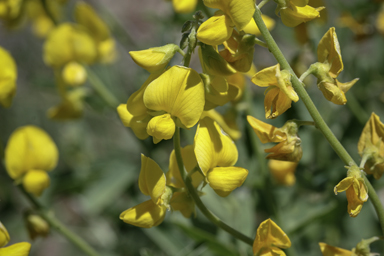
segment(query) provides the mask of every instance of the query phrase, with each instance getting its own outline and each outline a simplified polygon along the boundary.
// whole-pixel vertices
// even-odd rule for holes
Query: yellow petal
[[[26,191],[35,195],[36,196],[40,196],[45,189],[49,187],[50,183],[50,179],[46,171],[38,170],[29,170],[26,174],[23,179],[23,185]]]
[[[347,190],[353,183],[354,179],[353,177],[346,177],[335,186],[334,189],[335,194],[339,193],[337,192],[342,192]]]
[[[163,172],[156,162],[150,158],[145,156],[142,153],[141,158],[141,168],[139,178],[139,187],[141,192],[145,195],[151,196],[153,203],[157,203],[161,196],[164,192],[166,184],[166,180],[165,176]]]
[[[146,129],[149,121],[150,119],[149,115],[145,114],[144,115],[134,116],[129,112],[127,108],[127,104],[121,104],[117,107],[117,111],[120,118],[125,127],[130,127],[137,137],[142,140],[146,139],[149,136]]]
[[[233,101],[231,102],[236,102],[240,100],[243,95],[244,87],[245,89],[246,82],[244,74],[238,72],[228,77],[227,76],[227,81],[230,86],[229,89],[228,93],[229,93],[231,98],[233,98]]]
[[[269,149],[265,149],[265,152],[270,153],[272,153],[267,156],[267,159],[272,159],[284,161],[298,162],[301,158],[303,153],[302,151],[300,138],[296,137],[296,139],[292,139],[281,142],[273,147]]]
[[[232,22],[234,23],[238,30],[242,30],[249,22],[252,18],[255,11],[255,2],[252,0],[204,0],[204,4],[209,7],[219,9],[223,11],[227,15],[231,18]]]
[[[87,78],[87,74],[85,69],[83,66],[76,62],[72,61],[65,65],[63,70],[62,72],[62,76],[65,83],[72,86],[77,86],[81,85],[85,82]]]
[[[280,89],[274,86],[273,87],[269,87],[266,91],[264,101],[265,117],[268,119],[275,118],[279,115],[276,115],[276,102],[278,97],[280,93]]]
[[[39,17],[35,18],[32,22],[32,28],[33,34],[40,38],[44,38],[47,37],[50,32],[55,26],[51,19],[45,15],[40,15]]]
[[[212,46],[204,44],[201,44],[198,51],[199,52],[199,56],[202,68],[204,73],[216,76],[222,76],[224,77],[232,75],[236,73],[237,72]]]
[[[192,69],[179,66],[173,66],[158,78],[148,85],[143,97],[145,106],[149,109],[156,111],[164,111],[168,113],[173,117],[177,117],[185,127],[189,128],[195,125],[198,121],[203,111],[205,99],[204,94],[204,85],[198,73]]]
[[[275,103],[276,105],[272,114],[270,117],[270,118],[274,118],[282,114],[291,107],[292,101],[285,93],[280,90]]]
[[[252,34],[257,36],[261,35],[261,33],[256,24],[254,20],[255,19],[251,19],[249,23],[245,26],[243,30],[245,33]],[[275,21],[271,18],[269,16],[265,15],[262,14],[262,18],[268,30],[272,30],[273,29],[275,25]]]
[[[364,201],[361,201],[353,188],[353,186],[350,186],[346,191],[347,201],[348,199],[348,205],[347,209],[350,216],[352,217],[356,217],[360,212],[362,208]]]
[[[0,223],[0,248],[5,246],[10,241],[10,237],[8,232],[7,230],[1,222]]]
[[[110,37],[110,33],[108,28],[107,26],[102,19],[101,19],[90,5],[84,2],[77,2],[75,8],[75,19],[77,23],[85,27],[92,37],[98,42],[108,39]]]
[[[41,170],[48,171],[53,169],[56,167],[58,159],[58,151],[56,145],[48,134],[41,129],[35,126],[25,126],[17,129],[11,135],[5,150],[5,162],[7,171],[11,178],[15,179],[20,177],[29,170],[35,169],[36,170]]]
[[[289,6],[291,7],[287,7],[280,10],[280,13],[283,24],[289,27],[294,27],[304,22],[306,22],[316,18],[320,17],[320,13],[319,12],[324,8],[314,8],[310,6],[307,5],[303,7],[297,7],[294,5]]]
[[[150,228],[159,225],[164,220],[166,212],[166,207],[155,204],[152,200],[148,200],[121,213],[120,218],[122,220],[126,223],[139,227],[146,228]]]
[[[247,116],[247,120],[262,143],[273,142],[280,142],[286,140],[286,135],[281,132],[278,128],[266,123],[259,120],[251,116]]]
[[[358,143],[358,151],[360,155],[362,155],[366,147],[371,144],[373,145],[377,145],[378,143],[384,139],[384,124],[380,121],[380,117],[374,113],[372,113],[370,117],[363,130]],[[383,142],[379,143],[380,147],[378,150],[380,153],[380,155],[384,157],[384,144]]]
[[[154,143],[156,144],[162,140],[167,140],[172,139],[173,135],[174,135],[176,126],[174,121],[170,115],[171,114],[162,114],[164,115],[157,116],[152,118],[149,122],[146,129],[147,129],[147,133],[151,136],[153,136]]]
[[[196,8],[197,2],[199,1],[195,0],[172,0],[173,6],[174,9],[176,13],[189,13],[193,12]]]
[[[195,210],[195,204],[192,198],[185,192],[178,192],[174,193],[170,203],[171,206],[174,211],[180,211],[185,218],[190,218],[192,214],[196,215]]]
[[[146,50],[136,51],[130,51],[129,53],[134,62],[141,67],[152,73],[158,72],[163,70],[167,66],[169,62],[173,57],[176,52],[179,48],[176,44],[168,44],[167,45],[159,47],[150,48]]]
[[[329,72],[332,77],[336,78],[343,69],[343,65],[340,47],[336,33],[334,27],[331,27],[324,36],[323,36],[318,45],[317,53],[318,57],[318,61],[322,63],[327,62],[331,65],[331,68]]]
[[[344,83],[339,82],[337,79],[335,79],[336,81],[337,86],[345,93],[360,79],[358,78],[353,79],[352,81]]]
[[[274,85],[277,86],[278,82],[277,77],[277,75],[280,75],[280,66],[278,63],[277,65],[266,68],[260,71],[253,76],[251,80],[253,83],[261,87],[266,87]]]
[[[26,242],[20,242],[22,243],[17,243],[7,247],[1,248],[0,249],[0,256],[28,256],[30,251],[31,245],[30,243]]]
[[[334,104],[341,105],[345,105],[347,101],[347,100],[344,93],[339,87],[336,82],[336,84],[335,84],[324,81],[323,81],[318,84],[318,88],[320,89],[324,96],[327,100],[333,102]]]
[[[221,15],[219,16],[214,16],[210,18],[201,24],[197,32],[197,39],[205,44],[214,46],[222,44],[225,41],[232,35],[233,28],[233,24],[229,18],[225,15]]]
[[[265,248],[272,248],[276,247],[284,249],[291,247],[291,242],[287,235],[283,231],[277,224],[270,219],[267,219],[260,224],[257,231],[256,237],[253,244],[253,254],[256,255]]]
[[[248,170],[238,167],[217,167],[210,170],[207,174],[207,179],[210,185],[215,191],[219,196],[225,197],[229,195],[233,190],[242,185],[246,178],[248,174]]]
[[[296,179],[294,173],[298,164],[297,162],[284,161],[276,160],[271,159],[270,161],[269,159],[268,165],[269,169],[273,176],[279,184],[290,186],[294,185]]]
[[[7,107],[11,105],[13,98],[16,92],[16,88],[17,70],[15,62],[12,57],[7,51],[0,47],[0,105]]]
[[[235,118],[229,118],[227,119],[214,109],[212,109],[212,110],[204,112],[204,115],[208,116],[212,119],[219,124],[219,125],[224,131],[226,133],[234,140],[236,140],[240,138],[241,137],[241,133],[238,128],[235,127],[236,124],[236,120],[233,119]],[[235,124],[231,124],[230,122],[234,122]]]
[[[351,251],[336,247],[320,242],[319,244],[320,248],[321,251],[323,256],[352,256],[353,254],[353,252]]]
[[[111,39],[113,38],[109,38],[105,40],[98,43],[97,47],[98,55],[99,53],[98,59],[101,63],[108,64],[114,62],[117,58],[117,53],[115,40]]]

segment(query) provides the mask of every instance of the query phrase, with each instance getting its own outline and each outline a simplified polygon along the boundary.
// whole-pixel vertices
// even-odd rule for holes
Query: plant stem
[[[349,166],[356,165],[356,163],[332,132],[323,119],[310,97],[302,85],[302,82],[297,77],[274,40],[262,19],[260,10],[256,5],[256,10],[254,14],[254,19],[267,44],[270,51],[274,56],[282,68],[290,71],[292,75],[292,85],[295,90],[304,103],[308,111],[312,117],[317,127],[328,141],[331,146],[345,164]],[[381,225],[383,234],[384,234],[384,209],[374,189],[367,178],[364,175],[365,182],[368,188],[368,194],[375,209]]]
[[[257,7],[260,9],[267,3],[271,0],[264,0],[262,1],[261,1]]]
[[[173,138],[175,153],[176,158],[179,170],[182,178],[186,186],[190,196],[192,197],[196,205],[205,216],[213,223],[217,226],[226,231],[234,237],[252,246],[253,244],[253,239],[245,235],[229,226],[221,220],[209,210],[208,210],[204,204],[201,200],[195,188],[193,187],[191,178],[188,175],[184,165],[181,153],[180,142],[180,129],[181,128],[177,127]]]
[[[351,111],[354,115],[361,125],[365,125],[365,124],[370,117],[369,115],[361,105],[353,93],[354,92],[349,91],[348,93],[347,100],[348,98],[347,105]]]
[[[85,253],[90,256],[99,256],[99,254],[85,241],[79,236],[65,227],[66,226],[53,216],[53,213],[48,210],[33,196],[27,192],[25,190],[21,185],[17,186],[24,195],[36,209],[43,219],[45,219],[56,231],[60,233],[81,250]]]
[[[89,67],[85,67],[87,71],[88,77],[94,89],[105,102],[112,108],[116,109],[119,104],[119,102],[117,98],[109,91],[105,85],[101,80]]]
[[[254,41],[254,43],[263,47],[268,48],[268,45],[264,42],[261,40],[257,38],[255,38]]]

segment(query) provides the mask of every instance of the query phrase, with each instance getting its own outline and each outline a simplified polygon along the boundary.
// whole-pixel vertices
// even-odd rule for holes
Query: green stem
[[[264,0],[262,1],[261,1],[257,7],[260,9],[267,3],[271,0]]]
[[[314,69],[312,65],[311,65],[309,69],[304,72],[300,77],[299,80],[302,82],[303,82],[304,79],[309,75],[313,73]],[[304,88],[306,86],[304,85],[306,84],[302,83],[303,84]]]
[[[347,105],[351,111],[354,115],[361,125],[365,125],[365,124],[370,117],[369,115],[361,105],[353,93],[354,92],[349,91],[348,93],[347,100]]]
[[[213,223],[217,226],[226,231],[234,237],[252,246],[253,244],[253,239],[245,235],[229,226],[221,220],[209,210],[208,210],[204,204],[201,200],[195,188],[193,187],[191,178],[189,177],[184,165],[182,158],[180,144],[180,129],[181,128],[177,127],[173,138],[175,153],[176,158],[179,170],[182,178],[186,186],[190,196],[192,197],[196,205],[205,216]]]
[[[254,41],[254,43],[263,47],[268,48],[268,45],[264,42],[261,40],[257,38],[255,38]]]
[[[18,187],[20,190],[35,208],[42,218],[46,220],[56,231],[60,233],[81,250],[85,253],[90,256],[99,256],[99,254],[85,241],[79,236],[68,229],[57,219],[53,215],[53,213],[46,209],[37,199],[27,192],[25,190],[20,184]]]
[[[290,71],[292,75],[292,83],[293,87],[305,105],[308,111],[312,117],[317,127],[322,133],[334,150],[345,164],[349,166],[356,165],[356,163],[332,132],[323,119],[310,97],[302,85],[302,82],[297,77],[274,40],[262,19],[261,12],[256,5],[256,10],[254,15],[254,19],[267,44],[270,51],[274,56],[282,68]],[[364,178],[368,188],[368,194],[375,209],[381,225],[383,234],[384,234],[384,209],[374,189],[366,177],[364,175]]]
[[[90,81],[94,89],[105,102],[112,108],[116,109],[119,104],[119,102],[115,96],[110,92],[98,76],[88,67],[86,67],[87,72],[89,81]]]

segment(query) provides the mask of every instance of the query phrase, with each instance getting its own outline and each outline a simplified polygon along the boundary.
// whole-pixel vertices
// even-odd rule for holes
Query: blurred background
[[[169,155],[173,148],[172,141],[163,141],[154,146],[151,137],[142,142],[136,138],[131,130],[123,126],[115,110],[109,106],[95,93],[89,81],[84,85],[92,92],[86,97],[83,116],[76,120],[58,121],[48,119],[46,111],[60,102],[53,71],[42,59],[44,39],[34,36],[28,18],[24,18],[12,29],[4,22],[0,24],[0,46],[9,51],[15,60],[18,69],[17,92],[11,108],[0,108],[0,148],[4,148],[12,132],[22,125],[36,125],[43,129],[53,138],[59,149],[60,158],[57,168],[49,173],[52,183],[39,200],[53,211],[58,219],[86,240],[104,256],[154,255],[252,255],[252,248],[217,228],[197,210],[197,218],[186,219],[178,212],[169,212],[161,226],[149,229],[142,229],[124,223],[118,218],[121,212],[148,199],[138,189],[141,153],[154,159],[166,173],[168,169]],[[250,144],[250,137],[244,111],[239,111],[237,121],[243,136],[236,142],[239,150],[239,159],[236,165],[249,169],[249,175],[243,186],[226,198],[219,198],[208,185],[203,190],[205,194],[202,198],[207,207],[230,225],[254,238],[259,223],[270,217],[279,224],[292,241],[291,255],[320,255],[319,241],[347,249],[353,248],[362,239],[381,234],[377,217],[370,202],[365,203],[361,212],[355,219],[348,216],[345,192],[334,196],[333,188],[347,174],[344,165],[318,130],[313,127],[302,127],[299,132],[304,153],[296,172],[296,183],[289,187],[280,185],[269,174],[267,179],[263,179],[255,153]],[[316,50],[319,40],[330,27],[335,27],[342,51],[344,70],[338,77],[339,81],[346,82],[356,78],[361,78],[346,95],[348,101],[346,106],[339,106],[325,100],[313,77],[306,78],[307,90],[327,123],[355,160],[361,161],[357,151],[357,143],[363,128],[371,113],[375,112],[384,122],[384,17],[380,22],[379,13],[383,14],[383,2],[360,0],[323,1],[325,8],[320,18],[295,28],[285,27],[275,12],[276,4],[272,1],[263,7],[262,11],[277,22],[272,34],[299,76],[313,63],[317,61]],[[179,44],[181,37],[181,28],[184,22],[192,19],[192,14],[176,14],[171,2],[155,0],[137,0],[117,1],[87,1],[108,25],[117,43],[118,58],[111,65],[96,64],[89,67],[120,102],[125,103],[130,95],[139,89],[148,76],[148,72],[137,66],[128,55],[129,51],[140,50],[172,43]],[[2,165],[0,169],[0,219],[9,231],[12,243],[30,241],[22,215],[32,207],[15,186]],[[266,120],[264,114],[264,88],[259,88],[247,80],[247,91],[253,96],[252,107],[256,118],[279,127],[289,119],[312,120],[303,103],[298,101],[283,115],[275,120]],[[30,256],[51,256],[84,255],[78,249],[52,229],[47,237],[34,239]],[[254,62],[258,70],[277,63],[268,50],[256,45]],[[73,22],[73,8],[77,1],[69,0],[63,7],[63,20]],[[384,204],[384,179],[376,180],[369,178]],[[193,144],[194,129],[182,133],[182,145]],[[372,252],[384,253],[383,242],[377,242],[371,245]],[[201,73],[198,56],[193,54],[191,66]],[[179,65],[183,59],[178,54],[170,65]],[[319,6],[319,0],[310,0],[310,5]],[[261,150],[272,146],[261,144]],[[200,1],[196,10],[202,9]],[[218,110],[225,111],[226,105]]]

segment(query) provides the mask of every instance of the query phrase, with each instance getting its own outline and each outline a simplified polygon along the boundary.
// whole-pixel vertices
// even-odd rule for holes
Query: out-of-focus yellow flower
[[[267,119],[271,119],[275,118],[285,112],[291,105],[292,101],[296,102],[300,99],[292,87],[291,80],[291,75],[289,71],[285,70],[280,71],[280,66],[278,63],[277,65],[264,69],[255,74],[252,78],[252,82],[257,85],[261,87],[268,87],[265,93],[264,105]]]
[[[3,246],[7,245],[10,240],[10,237],[8,232],[1,222],[0,223],[0,256],[28,256],[31,246],[31,244],[26,242],[22,242],[11,245],[7,247]]]
[[[0,105],[8,108],[11,104],[16,91],[17,68],[15,62],[12,57],[7,51],[0,47]]]
[[[384,5],[383,3],[378,14],[376,21],[376,27],[381,34],[384,35]]]
[[[277,224],[270,219],[267,219],[261,223],[257,230],[256,237],[253,244],[253,255],[258,256],[265,256],[276,255],[285,256],[285,252],[280,249],[286,249],[291,246],[291,242],[287,235],[283,231]]]
[[[194,11],[198,2],[197,0],[172,0],[173,7],[176,13],[190,13]]]
[[[369,23],[361,21],[357,21],[351,14],[346,12],[342,14],[337,23],[341,27],[346,27],[350,29],[355,35],[357,40],[365,38],[373,33],[373,28]]]
[[[334,187],[334,192],[336,193],[346,191],[346,194],[348,202],[348,212],[351,217],[356,217],[360,212],[362,208],[364,202],[368,201],[368,190],[366,186],[360,170],[356,165],[352,165],[354,166],[348,167],[347,177],[345,178]]]
[[[78,88],[67,92],[63,96],[62,102],[60,104],[49,109],[47,112],[48,117],[55,120],[67,120],[80,118],[83,114],[84,107],[83,98],[87,95],[87,91],[82,88]]]
[[[175,54],[179,49],[178,45],[173,44],[169,44],[164,46],[158,47],[150,48],[146,50],[136,51],[130,51],[129,53],[134,62],[141,67],[145,69],[151,73],[154,73],[163,71]]]
[[[84,27],[95,41],[98,54],[98,60],[103,63],[109,63],[115,60],[117,54],[116,53],[115,44],[113,39],[107,26],[90,5],[84,2],[78,2],[75,7],[75,19],[77,23]]]
[[[298,162],[302,156],[301,140],[298,135],[298,125],[293,121],[287,121],[282,128],[278,128],[273,126],[269,124],[263,122],[251,116],[247,116],[247,120],[262,143],[272,142],[276,142],[280,143],[269,149],[265,149],[265,153],[266,152],[271,154],[267,156],[267,159],[272,159],[284,161]]]
[[[318,46],[317,53],[319,62],[312,65],[311,68],[313,68],[313,73],[318,79],[318,87],[322,92],[325,98],[330,101],[334,103],[339,105],[343,105],[347,102],[345,94],[358,80],[358,78],[346,83],[339,82],[336,78],[343,69],[344,67],[343,65],[340,47],[334,27],[331,27],[328,31],[323,37],[320,41]]]
[[[272,159],[268,161],[268,166],[270,171],[278,183],[283,185],[290,186],[294,185],[294,184],[296,180],[294,173],[298,164],[297,162],[283,161],[281,161]]]
[[[358,143],[358,151],[361,156],[368,155],[367,160],[365,164],[365,172],[369,174],[373,174],[375,179],[379,179],[383,175],[384,171],[384,145],[383,141],[384,135],[384,124],[380,120],[379,116],[374,113],[372,113],[370,118],[366,124],[363,130]]]
[[[308,5],[308,0],[286,0],[284,1],[279,1],[279,5],[277,11],[281,12],[280,13],[283,24],[289,27],[294,27],[304,22],[307,22],[316,18],[320,17],[320,11],[324,9],[325,7],[314,8]]]
[[[43,38],[45,38],[49,33],[55,26],[55,25],[48,15],[46,13],[43,6],[42,7],[42,2],[39,0],[31,0],[26,2],[26,8],[27,14],[32,23],[32,30],[34,34],[38,37]],[[53,2],[55,1],[51,1],[49,2]]]
[[[216,0],[204,0],[204,4],[208,7],[213,8],[220,9],[220,11],[216,12],[214,16],[205,21],[199,28],[197,32],[197,38],[202,42],[209,45],[219,45],[228,39],[232,34],[234,26],[240,31],[244,29],[252,19],[255,9],[255,4],[253,0],[228,0],[224,1]]]
[[[74,61],[81,63],[90,64],[95,62],[97,58],[97,50],[95,42],[89,34],[83,29],[80,26],[67,23],[64,23],[53,30],[49,35],[44,45],[44,60],[47,65],[55,67],[62,67],[69,62]]]
[[[64,81],[67,85],[73,86],[77,86],[81,85],[86,82],[87,77],[87,73],[84,67],[78,63],[74,61],[72,61],[65,65],[62,71],[62,77]]]
[[[20,24],[22,13],[22,7],[23,1],[21,0],[0,0],[0,19],[2,19],[6,27],[11,28],[15,27]]]
[[[256,36],[262,35],[256,24],[253,18],[250,21],[243,30],[245,33],[252,34]],[[266,15],[262,14],[261,16],[268,30],[272,30],[273,29],[275,25],[275,21],[273,19]]]
[[[25,220],[29,236],[32,240],[40,236],[45,237],[49,234],[50,228],[49,224],[41,217],[39,215],[33,214],[28,214],[25,216]]]
[[[357,256],[353,251],[347,250],[337,247],[331,246],[325,243],[320,242],[319,245],[323,256]]]
[[[5,152],[5,161],[6,169],[11,178],[22,181],[24,188],[29,192],[39,197],[42,192],[49,184],[49,178],[46,172],[55,168],[58,160],[58,151],[56,145],[48,134],[40,128],[33,126],[25,126],[19,128],[12,133],[9,139]]]
[[[208,117],[204,117],[199,123],[194,140],[194,150],[198,164],[202,171],[206,176],[209,184],[219,196],[226,197],[236,188],[241,186],[245,180],[248,174],[248,170],[240,167],[234,167],[233,165],[237,162],[238,154],[236,146],[229,136],[224,133],[223,132],[218,124]]]
[[[159,77],[148,85],[144,92],[143,101],[146,108],[157,118],[152,118],[149,122],[147,128],[147,133],[153,137],[154,143],[157,143],[163,139],[167,139],[172,138],[176,125],[180,127],[190,128],[198,122],[203,111],[205,99],[204,94],[204,85],[198,73],[192,69],[181,66],[173,66],[165,72]]]

